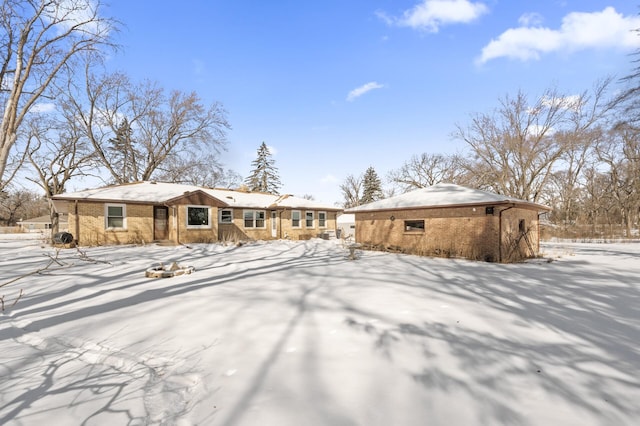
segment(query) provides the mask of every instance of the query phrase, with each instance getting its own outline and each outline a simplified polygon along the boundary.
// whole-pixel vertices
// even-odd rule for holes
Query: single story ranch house
[[[336,215],[341,209],[294,196],[207,188],[189,185],[145,181],[52,196],[54,207],[58,213],[68,213],[68,231],[72,233],[74,242],[79,245],[101,245],[139,243],[156,241],[169,242],[173,244],[223,241],[283,239],[305,239],[336,232]]]
[[[537,256],[540,248],[539,215],[550,210],[547,206],[505,196],[452,184],[438,184],[400,195],[348,209],[344,213],[355,213],[356,242],[366,247],[430,256],[457,257],[494,262],[514,262]]]

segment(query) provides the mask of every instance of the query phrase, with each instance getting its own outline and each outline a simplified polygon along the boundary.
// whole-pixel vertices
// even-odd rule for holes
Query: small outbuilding
[[[443,183],[345,210],[345,213],[355,213],[356,241],[366,247],[428,256],[457,257],[494,262],[515,262],[538,256],[540,247],[540,215],[551,210],[547,206],[497,194],[452,184]]]

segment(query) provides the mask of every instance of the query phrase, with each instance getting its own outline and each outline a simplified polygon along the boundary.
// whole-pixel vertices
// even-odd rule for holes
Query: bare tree
[[[608,191],[609,196],[613,198],[616,207],[620,212],[626,232],[627,237],[631,237],[631,230],[638,218],[640,207],[640,130],[630,125],[622,123],[611,129],[607,142],[602,144],[597,148],[600,161],[608,167],[607,173],[609,186]]]
[[[434,185],[441,182],[458,183],[464,172],[461,166],[461,158],[457,155],[449,155],[424,153],[419,156],[415,155],[400,168],[393,170],[388,173],[387,180],[395,184],[400,185],[402,192],[405,192]]]
[[[180,156],[172,156],[170,160],[166,164],[159,168],[157,179],[163,181],[188,184],[213,188],[217,187],[224,188],[237,188],[242,182],[242,177],[236,172],[224,168],[216,155],[209,154],[201,155],[194,153]]]
[[[46,201],[40,195],[28,190],[21,189],[21,190],[6,191],[0,192],[0,222],[6,226],[15,226],[20,219],[32,218],[43,214],[46,210]]]
[[[340,186],[343,196],[344,200],[343,205],[344,208],[348,208],[355,207],[360,205],[361,195],[362,190],[363,186],[363,176],[355,177],[352,175],[348,175],[345,180]]]
[[[566,124],[569,109],[575,107],[576,98],[563,96],[553,90],[548,90],[531,106],[526,95],[520,91],[514,99],[508,96],[500,101],[500,107],[492,114],[477,114],[473,116],[471,124],[465,128],[458,124],[453,136],[466,142],[471,151],[472,157],[468,171],[475,176],[478,186],[503,194],[535,202],[539,202],[556,164],[561,160],[566,148],[562,138],[553,136]]]
[[[42,189],[49,201],[53,195],[62,194],[65,190],[65,186],[72,178],[86,174],[88,169],[96,164],[94,154],[77,121],[68,111],[62,111],[60,115],[50,116],[40,115],[32,117],[29,121],[28,148],[27,153],[36,176],[28,178]],[[59,217],[50,200],[49,202],[52,233],[59,232]]]
[[[110,44],[109,35],[115,27],[115,22],[111,19],[100,16],[100,3],[92,0],[2,0],[0,8],[0,91],[4,107],[0,132],[0,190],[9,183],[5,172],[12,147],[16,143],[18,131],[22,125],[28,113],[41,98],[46,98],[56,79],[63,73],[71,73],[74,67],[74,59],[83,52],[94,52],[101,48]]]
[[[195,93],[172,92],[168,94],[155,83],[149,82],[134,85],[126,75],[119,73],[96,77],[87,65],[86,72],[86,84],[84,96],[79,94],[70,98],[70,105],[83,126],[99,161],[116,183],[150,180],[179,159],[185,159],[195,152],[199,155],[219,153],[225,146],[226,130],[230,128],[226,118],[226,113],[221,104],[215,103],[206,107]]]

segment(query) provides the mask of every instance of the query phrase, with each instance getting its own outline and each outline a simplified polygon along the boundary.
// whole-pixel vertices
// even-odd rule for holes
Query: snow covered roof
[[[199,191],[212,197],[231,207],[260,208],[302,208],[332,210],[341,210],[341,209],[309,200],[289,195],[277,195],[261,193],[237,191],[224,189],[213,189],[190,185],[160,182],[152,182],[147,181],[127,184],[110,186],[52,196],[53,201],[68,201],[79,200],[109,202],[129,202],[158,204],[181,197],[189,193]]]
[[[551,210],[546,206],[515,198],[453,184],[441,183],[432,186],[420,189],[396,196],[366,204],[345,210],[345,213],[353,213],[367,211],[388,210],[399,209],[433,207],[441,207],[467,205],[502,204],[509,203],[532,206],[542,210]]]

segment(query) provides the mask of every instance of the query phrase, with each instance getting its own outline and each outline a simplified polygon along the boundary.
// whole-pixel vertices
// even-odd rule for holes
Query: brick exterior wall
[[[372,248],[396,251],[420,255],[447,257],[459,257],[477,260],[490,261],[515,261],[536,255],[538,251],[538,217],[536,211],[522,208],[512,208],[507,210],[503,207],[495,207],[493,214],[487,214],[485,206],[468,207],[416,209],[356,213],[356,241]],[[525,219],[526,226],[529,231],[528,237],[533,247],[533,252],[525,250],[527,245],[524,239],[517,240],[520,219]],[[406,221],[424,220],[424,231],[407,231],[405,227]],[[502,247],[500,236],[500,210],[504,210],[502,217]]]
[[[291,220],[291,210],[275,210],[277,216],[276,223],[275,238],[272,232],[272,221],[271,214],[273,210],[264,210],[265,214],[265,224],[264,228],[244,228],[244,211],[251,209],[233,208],[233,224],[219,224],[219,240],[224,241],[253,240],[290,239],[297,240],[313,238],[326,231],[331,230],[335,231],[337,226],[336,218],[338,214],[334,211],[326,211],[326,223],[324,227],[319,227],[318,214],[318,210],[301,210],[301,227],[293,228]],[[313,211],[314,215],[314,220],[313,227],[307,227],[304,218],[305,211]]]
[[[301,227],[295,229],[291,225],[291,210],[277,210],[277,227],[275,237],[272,236],[271,210],[265,210],[265,228],[244,228],[244,211],[253,209],[233,208],[233,224],[219,224],[219,213],[222,208],[209,205],[211,213],[209,226],[200,228],[188,227],[187,222],[187,210],[189,206],[206,206],[207,200],[193,197],[181,200],[179,205],[169,206],[167,222],[168,230],[168,239],[176,243],[208,243],[218,241],[264,240],[287,238],[297,240],[315,237],[328,230],[336,231],[336,211],[326,211],[326,227],[319,227],[318,211],[313,210],[314,216],[313,227],[307,227],[305,221],[305,210],[301,210]],[[91,246],[118,244],[139,244],[154,241],[154,205],[126,204],[126,229],[106,229],[105,208],[106,202],[78,202],[78,215],[74,213],[74,203],[69,201],[69,229],[78,245]],[[108,203],[115,205],[123,205],[119,203]]]
[[[88,202],[78,203],[78,215],[76,216],[71,205],[69,211],[69,230],[79,245],[92,246],[119,244],[136,244],[153,241],[153,206],[148,205],[132,204],[126,205],[126,229],[106,229],[105,209],[106,203]],[[118,203],[108,203],[114,205],[122,205]]]

